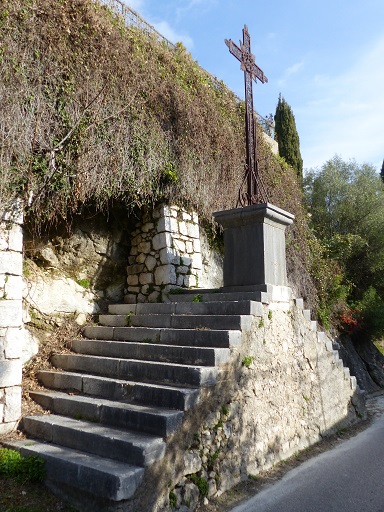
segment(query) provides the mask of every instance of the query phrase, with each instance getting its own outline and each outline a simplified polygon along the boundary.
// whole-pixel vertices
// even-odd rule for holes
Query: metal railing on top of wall
[[[157,31],[154,27],[145,20],[133,9],[129,7],[120,0],[94,0],[109,7],[112,11],[121,16],[122,16],[127,26],[135,26],[144,32],[155,36],[159,42],[165,43],[169,47],[175,49],[176,45],[174,44]],[[274,123],[270,116],[263,117],[259,113],[255,111],[259,123],[267,134],[268,135],[273,138],[274,130]],[[210,78],[216,87],[220,88],[224,85],[220,80],[205,70],[203,70]],[[237,96],[236,97],[239,102],[243,100]]]
[[[175,48],[175,45],[167,39],[155,29],[155,27],[150,24],[141,17],[136,11],[129,7],[120,0],[97,0],[101,3],[111,8],[111,10],[123,17],[127,26],[133,25],[141,30],[146,33],[155,35],[159,41],[164,43],[171,48]]]

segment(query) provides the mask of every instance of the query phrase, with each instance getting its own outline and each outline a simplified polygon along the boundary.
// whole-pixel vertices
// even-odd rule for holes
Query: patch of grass
[[[82,287],[86,289],[90,289],[91,284],[89,279],[78,279],[80,280],[76,280],[77,284],[78,284]]]
[[[200,303],[203,302],[203,298],[201,294],[197,294],[193,297],[192,302],[196,303]]]
[[[206,497],[208,494],[208,483],[206,479],[197,475],[198,474],[193,474],[195,475],[190,475],[189,477],[194,484],[198,487],[200,494],[202,497]]]
[[[222,419],[221,418],[213,428],[213,429],[216,433],[218,429],[223,427],[224,424]]]
[[[169,494],[169,505],[171,509],[177,508],[176,507],[177,501],[177,497],[175,493],[172,491],[170,491]]]
[[[41,460],[36,457],[30,458],[24,458],[15,454],[14,450],[9,450],[5,448],[0,448],[0,463],[1,467],[0,476],[0,512],[78,512],[75,508],[61,501],[52,494],[39,479],[42,475],[40,462],[36,464],[36,459]],[[9,473],[14,473],[13,477]]]
[[[221,411],[220,411],[223,416],[228,416],[229,412],[229,406],[228,408],[227,404],[223,404],[221,408]]]
[[[45,479],[45,462],[36,456],[32,455],[24,458],[17,451],[5,448],[0,449],[0,476],[16,478],[22,481],[41,482]]]
[[[207,463],[207,467],[212,470],[215,462],[218,458],[220,453],[220,449],[217,449],[208,459]]]
[[[133,314],[134,313],[130,312],[126,315],[126,322],[128,327],[131,327],[132,325],[132,318]]]
[[[255,358],[254,356],[244,356],[244,357],[242,361],[242,365],[248,368],[250,367]]]

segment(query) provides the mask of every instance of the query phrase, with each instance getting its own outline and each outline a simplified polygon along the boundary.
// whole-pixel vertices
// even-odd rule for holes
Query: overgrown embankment
[[[132,27],[128,27],[108,9],[92,0],[3,0],[0,9],[0,106],[2,114],[0,121],[0,190],[3,202],[17,196],[24,198],[27,225],[33,232],[46,231],[46,227],[61,221],[70,227],[72,217],[86,208],[107,211],[113,203],[131,208],[155,205],[159,201],[171,201],[197,210],[202,220],[210,223],[212,211],[234,207],[242,177],[245,150],[243,114],[244,106],[225,85],[213,80],[179,44],[174,50]],[[302,205],[302,190],[291,168],[272,155],[268,147],[260,141],[260,168],[271,202],[295,214],[296,221],[288,236],[288,269],[291,281],[313,309],[323,308],[334,297],[334,270],[323,257],[320,247],[308,228],[305,210]]]

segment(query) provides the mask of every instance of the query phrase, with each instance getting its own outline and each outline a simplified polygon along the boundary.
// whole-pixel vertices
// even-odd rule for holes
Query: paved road
[[[235,507],[231,512],[384,512],[384,396],[376,398],[369,406],[376,411],[376,416],[373,422],[367,429],[356,436],[344,442],[334,449],[315,457],[287,473],[281,481],[262,491],[257,495],[240,505]]]

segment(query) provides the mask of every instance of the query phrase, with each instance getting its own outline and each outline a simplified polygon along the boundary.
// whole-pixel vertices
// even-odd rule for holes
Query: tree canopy
[[[384,299],[384,184],[373,165],[365,164],[360,165],[353,160],[346,162],[336,155],[319,169],[311,169],[306,175],[304,187],[310,210],[312,224],[316,234],[320,238],[327,249],[329,256],[339,260],[350,287],[349,302],[372,302],[373,295],[377,303]]]
[[[291,108],[284,98],[280,93],[274,118],[275,120],[275,139],[277,140],[279,147],[279,155],[285,159],[285,160],[296,172],[300,182],[302,182],[303,174],[303,162],[300,151],[300,147],[299,136],[296,127],[295,119]]]

